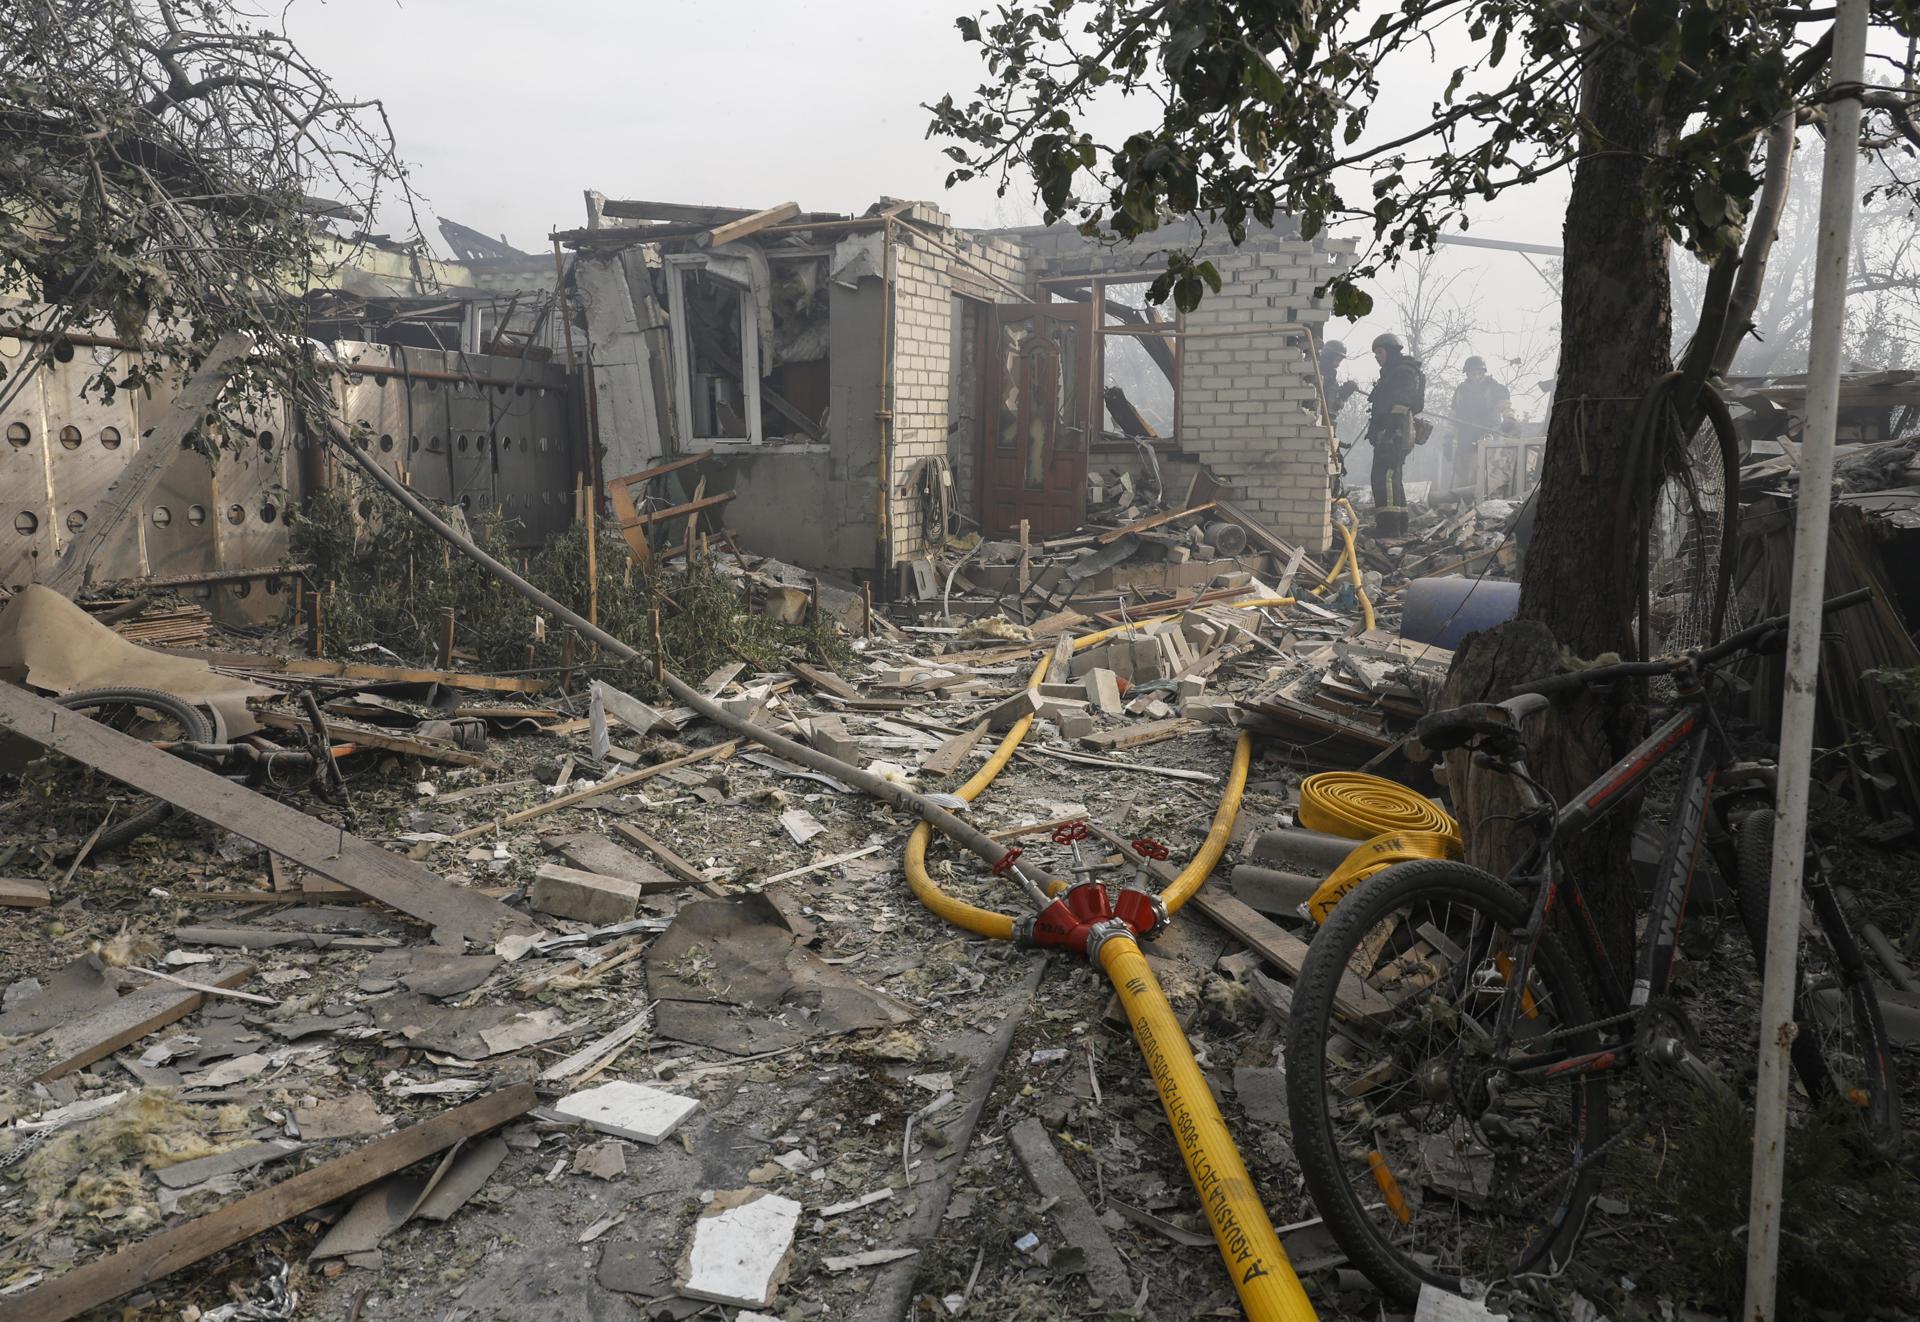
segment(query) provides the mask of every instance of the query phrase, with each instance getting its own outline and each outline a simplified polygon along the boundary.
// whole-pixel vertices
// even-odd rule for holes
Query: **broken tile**
[[[612,1180],[626,1174],[626,1149],[624,1144],[609,1140],[581,1148],[575,1154],[572,1169],[574,1173],[588,1175],[601,1180]]]
[[[370,1096],[364,1093],[355,1093],[343,1098],[318,1101],[314,1106],[294,1109],[294,1120],[301,1138],[311,1142],[384,1133],[393,1126],[390,1118],[380,1113]]]
[[[748,1189],[718,1193],[694,1224],[693,1236],[674,1279],[678,1292],[691,1298],[743,1308],[763,1308],[770,1304],[790,1263],[793,1239],[802,1208],[798,1202],[760,1190]]]
[[[574,1093],[554,1104],[552,1109],[561,1115],[584,1122],[594,1130],[654,1145],[670,1135],[699,1105],[698,1100],[627,1081],[615,1081]]]

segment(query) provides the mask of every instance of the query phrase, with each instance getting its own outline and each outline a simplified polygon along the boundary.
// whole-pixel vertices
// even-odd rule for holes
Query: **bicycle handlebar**
[[[1672,674],[1689,664],[1710,664],[1736,652],[1756,649],[1787,628],[1788,616],[1783,614],[1759,622],[1705,650],[1648,661],[1614,663],[1537,681],[1520,689],[1520,693],[1552,694],[1629,677],[1644,677]],[[1861,588],[1824,601],[1822,609],[1823,616],[1860,605],[1872,599],[1873,588]]]

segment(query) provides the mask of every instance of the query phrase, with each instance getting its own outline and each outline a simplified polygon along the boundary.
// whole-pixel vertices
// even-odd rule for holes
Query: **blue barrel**
[[[1419,578],[1409,583],[1404,600],[1401,634],[1405,639],[1455,649],[1466,636],[1515,618],[1519,606],[1520,585],[1513,581],[1456,577]]]

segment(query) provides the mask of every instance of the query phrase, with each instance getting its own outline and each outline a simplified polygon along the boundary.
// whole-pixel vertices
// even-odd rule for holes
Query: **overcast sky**
[[[441,246],[433,221],[441,215],[537,252],[551,230],[584,224],[584,188],[617,197],[749,207],[794,200],[807,210],[860,212],[882,195],[935,200],[961,224],[1030,224],[1039,211],[1019,186],[1003,201],[985,181],[947,193],[942,144],[926,140],[926,102],[971,91],[983,78],[977,48],[960,42],[952,18],[979,7],[971,0],[624,0],[294,0],[286,18],[291,35],[349,97],[381,97],[431,213],[423,218],[432,243]],[[1491,343],[1530,336],[1549,291],[1517,257],[1451,249],[1442,270],[1462,272],[1460,290],[1478,283]],[[1511,196],[1477,222],[1475,233],[1557,244],[1565,185],[1555,180]],[[1396,82],[1376,127],[1425,116],[1452,63],[1450,34],[1442,33],[1432,77]],[[1133,117],[1124,105],[1103,111],[1095,131],[1118,137]],[[1346,332],[1362,346],[1378,328],[1371,320]],[[1397,282],[1389,277],[1374,291],[1384,305]]]

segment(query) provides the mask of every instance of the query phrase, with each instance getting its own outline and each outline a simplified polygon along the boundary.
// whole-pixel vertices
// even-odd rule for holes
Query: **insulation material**
[[[229,736],[251,733],[259,728],[246,707],[250,698],[272,696],[273,690],[213,672],[205,662],[150,649],[129,642],[54,590],[30,584],[0,610],[0,679],[57,695],[80,690],[108,687],[137,687],[162,690],[195,704],[214,707],[224,719]]]

